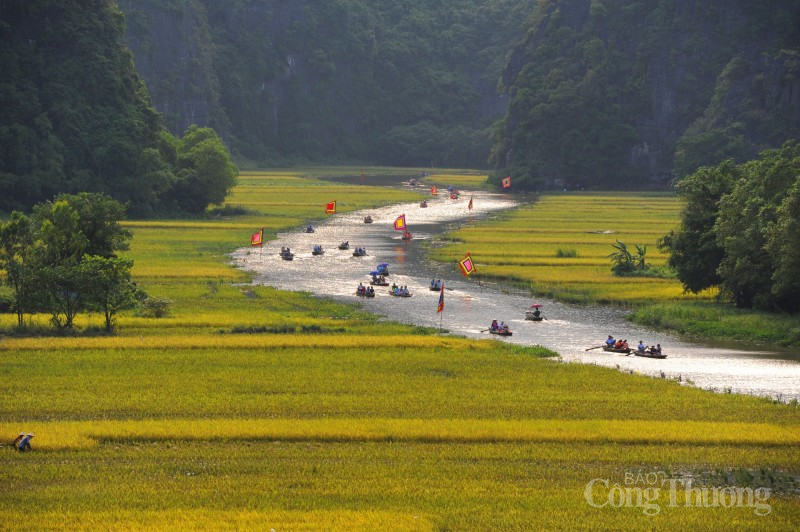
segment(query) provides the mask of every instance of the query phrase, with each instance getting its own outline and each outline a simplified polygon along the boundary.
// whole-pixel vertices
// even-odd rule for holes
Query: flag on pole
[[[444,309],[444,282],[442,282],[440,294],[438,303],[437,312],[438,313],[442,313]]]
[[[336,201],[333,201],[326,204],[325,213],[328,214],[332,214],[336,213]]]
[[[264,229],[262,228],[251,236],[251,245],[254,246],[263,246],[263,235]]]
[[[469,253],[468,252],[463,259],[459,261],[459,267],[465,277],[475,273],[476,269],[474,264]]]
[[[473,199],[471,195],[468,205],[468,210],[472,210],[473,208]]]
[[[402,214],[394,221],[394,229],[400,231],[405,231],[406,229],[406,221],[405,216],[406,215]]]
[[[431,189],[431,194],[434,195],[438,195],[438,191],[436,186],[432,186]]]
[[[512,177],[508,176],[502,180],[502,187],[505,189],[509,189],[511,186],[511,178]]]

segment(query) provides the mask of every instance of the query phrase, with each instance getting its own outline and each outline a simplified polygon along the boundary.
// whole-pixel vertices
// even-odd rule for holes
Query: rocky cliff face
[[[192,124],[219,128],[224,125],[219,106],[219,84],[214,68],[212,53],[212,43],[204,6],[193,0],[177,3],[172,7],[134,0],[118,0],[119,6],[126,14],[126,40],[134,55],[137,68],[145,80],[155,108],[163,115],[166,126],[175,134],[181,134]]]

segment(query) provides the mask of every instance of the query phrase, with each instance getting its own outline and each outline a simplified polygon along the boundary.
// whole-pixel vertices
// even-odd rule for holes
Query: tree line
[[[670,253],[669,264],[674,268],[687,291],[696,292],[713,287],[719,288],[720,296],[740,307],[795,312],[800,311],[800,143],[791,140],[778,149],[764,150],[757,159],[740,164],[728,159],[716,166],[701,168],[677,184],[677,192],[686,202],[679,228],[666,235],[660,242],[661,247]]]

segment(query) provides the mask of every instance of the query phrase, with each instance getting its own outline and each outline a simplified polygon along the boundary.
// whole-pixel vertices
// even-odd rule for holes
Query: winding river
[[[524,321],[524,312],[533,301],[528,294],[503,286],[464,278],[450,266],[427,260],[421,243],[470,220],[487,216],[496,211],[512,208],[518,204],[504,196],[475,191],[473,212],[467,210],[470,192],[453,201],[444,195],[428,200],[428,209],[413,203],[336,215],[314,225],[315,233],[307,234],[300,230],[279,234],[277,240],[268,243],[259,251],[243,248],[233,254],[235,265],[255,273],[254,282],[287,290],[306,291],[348,302],[360,302],[366,310],[396,321],[431,327],[442,327],[454,334],[478,338],[490,336],[485,331],[492,319],[504,320],[513,329],[513,336],[496,340],[528,345],[542,345],[559,352],[565,362],[587,363],[619,368],[623,371],[675,379],[711,390],[772,397],[785,401],[800,398],[800,355],[797,351],[745,350],[716,344],[692,342],[668,333],[651,330],[626,321],[624,311],[602,307],[578,306],[540,299],[547,320],[540,322]],[[634,346],[640,339],[649,345],[660,342],[669,358],[659,360],[614,354],[586,348],[600,345],[608,334],[625,338]],[[387,287],[377,287],[375,299],[356,298],[355,289],[359,282],[368,283],[370,271],[380,262],[389,262],[390,281],[407,286],[414,296],[407,298],[390,297]],[[439,293],[428,289],[432,278],[441,279],[445,282],[445,309],[441,317],[436,311]],[[401,241],[401,232],[393,230],[392,223],[400,213],[405,213],[413,240]],[[278,252],[286,245],[295,253],[293,262],[281,260]],[[364,246],[369,254],[365,257],[352,257],[352,248]],[[314,244],[321,244],[326,252],[316,257],[311,253]],[[351,250],[338,250],[336,245],[349,240]],[[367,213],[374,219],[372,224],[362,223]]]

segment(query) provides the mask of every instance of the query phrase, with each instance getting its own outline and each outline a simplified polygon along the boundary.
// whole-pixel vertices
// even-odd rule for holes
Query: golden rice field
[[[451,185],[456,187],[475,188],[482,188],[486,183],[488,176],[484,173],[477,173],[457,172],[450,173],[431,172],[421,180],[432,185],[447,186]]]
[[[117,336],[15,337],[0,334],[0,439],[9,440],[21,430],[35,432],[32,454],[0,447],[0,528],[44,529],[362,529],[373,530],[628,529],[793,529],[800,520],[800,500],[795,479],[800,473],[800,414],[799,407],[747,396],[719,395],[679,384],[599,367],[554,362],[547,350],[441,336],[434,331],[383,321],[352,306],[248,284],[248,276],[227,266],[226,252],[246,244],[256,227],[273,233],[323,216],[323,203],[336,199],[340,210],[418,198],[408,192],[331,184],[287,171],[244,174],[229,203],[248,208],[247,214],[199,221],[130,221],[135,276],[149,293],[174,301],[169,317],[158,319],[123,314]],[[651,484],[625,482],[638,475],[692,480],[701,487],[769,488],[768,497],[729,507],[702,501],[682,490],[637,504],[636,495]],[[628,488],[629,503],[593,507],[585,495],[593,478]],[[611,500],[609,489],[598,489],[590,500]],[[8,331],[15,320],[3,314],[0,331]],[[85,329],[96,321],[84,316],[78,324]],[[588,235],[585,254],[597,244]],[[328,175],[333,169],[315,169],[315,175]],[[478,264],[490,268],[473,248]]]
[[[655,266],[664,266],[667,258],[656,246],[657,240],[678,224],[681,202],[674,196],[663,194],[624,194],[570,193],[544,195],[536,202],[490,221],[463,228],[443,236],[446,246],[432,249],[433,258],[445,261],[455,261],[470,251],[481,277],[513,281],[528,286],[537,294],[556,297],[570,301],[612,303],[642,303],[671,300],[707,300],[715,295],[711,290],[699,295],[685,294],[679,280],[638,277],[620,277],[612,275],[609,255],[615,250],[611,246],[621,240],[635,253],[634,244],[647,246],[647,262]]]

